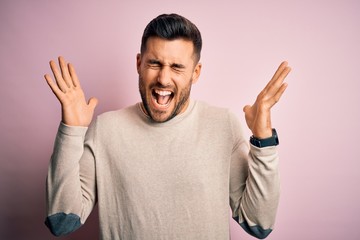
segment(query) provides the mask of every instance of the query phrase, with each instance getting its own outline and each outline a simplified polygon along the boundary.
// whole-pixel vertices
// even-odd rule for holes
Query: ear
[[[136,61],[137,69],[138,74],[140,74],[141,59],[141,55],[139,52],[136,57]]]
[[[202,65],[201,63],[197,63],[194,69],[192,77],[192,84],[195,84],[198,80],[200,76]]]

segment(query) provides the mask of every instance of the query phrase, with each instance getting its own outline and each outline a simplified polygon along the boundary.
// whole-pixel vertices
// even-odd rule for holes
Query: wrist
[[[255,137],[254,135],[250,137],[250,143],[255,146],[260,148],[265,147],[271,146],[275,146],[279,144],[279,141],[277,133],[275,129],[272,129],[272,133],[270,137],[262,138]]]
[[[271,128],[264,129],[260,131],[252,131],[253,137],[257,138],[258,139],[265,139],[271,137],[272,137],[273,133],[273,129],[270,127]]]

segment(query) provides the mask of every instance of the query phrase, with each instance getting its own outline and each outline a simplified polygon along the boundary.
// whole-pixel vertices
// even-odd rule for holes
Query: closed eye
[[[161,65],[160,61],[151,59],[151,60],[148,61],[148,66],[151,68],[158,68],[162,67],[162,63]]]
[[[181,64],[173,64],[172,63],[171,68],[178,72],[181,72],[185,70],[185,66]]]

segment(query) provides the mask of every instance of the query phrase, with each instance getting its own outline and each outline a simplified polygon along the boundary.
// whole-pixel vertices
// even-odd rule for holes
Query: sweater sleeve
[[[230,204],[232,211],[232,216],[246,232],[255,237],[261,239],[266,238],[271,232],[274,225],[279,199],[280,185],[278,167],[278,154],[275,146],[273,147],[258,148],[252,145],[243,137],[238,120],[237,119],[232,122],[235,144],[233,150],[230,169]]]
[[[47,217],[45,223],[52,233],[57,236],[66,235],[78,229],[85,221],[90,214],[96,202],[96,190],[93,135],[94,135],[94,127],[87,128],[85,127],[71,127],[61,123],[56,136],[55,143],[49,166],[46,184]]]

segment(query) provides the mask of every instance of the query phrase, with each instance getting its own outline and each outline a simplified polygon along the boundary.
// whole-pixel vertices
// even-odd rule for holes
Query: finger
[[[93,97],[89,99],[88,104],[91,109],[95,109],[98,103],[98,99]]]
[[[70,63],[68,65],[70,75],[74,86],[77,87],[81,87],[76,73],[75,70],[74,66]]]
[[[246,105],[245,107],[244,105],[243,112],[245,112],[245,113],[250,110],[251,106],[252,105]]]
[[[68,66],[65,60],[62,56],[60,56],[58,57],[59,65],[61,69],[62,78],[63,78],[67,86],[67,87],[71,88],[69,87],[73,86],[72,82],[68,68]]]
[[[288,85],[287,83],[283,83],[275,95],[273,96],[271,106],[275,105],[278,102],[285,91]]]
[[[288,66],[288,62],[287,61],[283,61],[279,66],[272,78],[272,80],[275,79],[277,79],[283,70]]]
[[[288,62],[287,61],[283,61],[279,66],[278,68],[271,79],[266,86],[265,89],[270,85],[274,83],[273,82],[277,80],[281,74],[286,68],[288,66]]]
[[[291,68],[287,66],[282,71],[277,77],[278,78],[271,81],[267,86],[265,90],[266,92],[266,94],[270,95],[270,97],[278,92],[279,88],[283,85],[285,79],[290,72],[291,70]]]
[[[50,62],[50,67],[55,78],[57,84],[60,90],[64,92],[65,94],[67,87],[67,86],[63,79],[61,74],[60,73],[56,64],[52,59]]]
[[[291,67],[287,66],[281,71],[281,72],[277,78],[278,79],[273,80],[276,82],[282,81],[280,82],[282,82],[291,71]]]
[[[63,94],[64,94],[61,89],[59,89],[58,85],[54,82],[50,76],[50,75],[47,74],[43,77],[45,77],[47,83],[51,89],[52,91],[59,100],[61,99]]]

